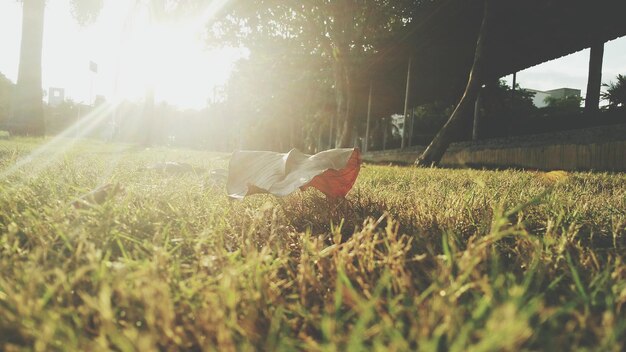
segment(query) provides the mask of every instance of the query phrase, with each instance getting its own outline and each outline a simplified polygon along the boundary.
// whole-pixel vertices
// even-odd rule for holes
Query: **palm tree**
[[[9,127],[12,133],[23,135],[41,136],[45,134],[45,129],[42,100],[42,54],[45,6],[46,0],[23,0],[22,23],[22,36],[20,52],[20,58],[16,88],[16,92],[12,109],[12,117]],[[95,20],[102,6],[102,0],[72,0],[72,12],[75,18],[82,24]]]
[[[603,84],[607,91],[601,94],[602,99],[608,101],[609,105],[608,106],[609,108],[613,108],[626,106],[626,76],[619,73],[616,78],[618,82],[611,82],[607,84]]]

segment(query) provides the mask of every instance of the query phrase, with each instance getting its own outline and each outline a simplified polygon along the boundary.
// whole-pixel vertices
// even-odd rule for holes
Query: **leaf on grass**
[[[545,183],[550,184],[555,184],[562,181],[566,180],[569,176],[568,172],[561,170],[553,170],[555,171],[543,172],[538,172],[537,177]]]
[[[110,183],[94,189],[94,190],[83,195],[71,203],[73,207],[77,209],[84,208],[92,207],[94,205],[103,203],[107,200],[118,194],[123,193],[124,189],[120,184],[114,184]]]

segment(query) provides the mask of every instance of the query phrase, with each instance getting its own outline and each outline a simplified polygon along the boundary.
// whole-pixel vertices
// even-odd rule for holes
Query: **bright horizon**
[[[203,26],[225,1],[217,1],[202,14],[183,22],[167,23],[150,23],[146,6],[133,11],[128,1],[106,2],[96,22],[90,25],[82,26],[72,17],[68,0],[52,0],[46,6],[42,68],[43,89],[47,91],[51,87],[64,88],[66,97],[77,102],[88,103],[98,95],[104,95],[108,101],[128,100],[141,102],[148,86],[154,85],[156,102],[165,102],[183,109],[200,109],[206,106],[215,89],[226,84],[235,62],[245,54],[244,50],[236,48],[208,49],[202,38]],[[22,13],[21,4],[14,2],[2,2],[0,6],[0,40],[3,44],[3,54],[0,58],[0,71],[15,83],[18,69]],[[89,70],[90,60],[98,64],[98,72],[95,76]]]

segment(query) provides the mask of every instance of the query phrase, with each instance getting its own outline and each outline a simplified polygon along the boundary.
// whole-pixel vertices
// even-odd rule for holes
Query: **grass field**
[[[356,185],[345,201],[330,202],[314,189],[281,199],[259,194],[240,202],[227,199],[223,185],[205,171],[228,166],[225,155],[185,150],[145,149],[83,141],[65,150],[64,141],[43,150],[36,149],[41,140],[0,141],[0,350],[72,351],[239,350],[407,351],[584,350],[619,351],[626,349],[626,174],[453,170],[364,165]],[[153,162],[181,161],[197,167],[196,171],[175,174],[144,168]],[[80,196],[108,182],[115,185],[101,203],[72,203]]]

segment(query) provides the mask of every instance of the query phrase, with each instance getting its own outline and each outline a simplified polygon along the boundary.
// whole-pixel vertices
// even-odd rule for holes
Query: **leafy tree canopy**
[[[511,87],[503,80],[499,80],[498,85],[487,85],[484,89],[484,107],[487,118],[496,119],[517,119],[530,116],[538,110],[533,103],[533,98],[535,93],[523,89],[516,83],[515,92],[513,92]]]
[[[71,12],[74,17],[79,24],[84,25],[92,23],[96,20],[103,6],[103,0],[72,0],[70,3]]]
[[[208,35],[209,42],[221,45],[246,46],[253,52],[275,48],[275,53],[285,55],[293,60],[302,60],[303,56],[317,57],[325,62],[333,70],[328,72],[335,94],[336,116],[339,121],[338,143],[344,146],[349,145],[354,120],[355,88],[358,68],[367,58],[396,36],[413,21],[418,11],[436,0],[343,0],[329,1],[259,0],[232,2],[225,10],[224,15],[209,26]]]
[[[298,43],[299,48],[308,53],[317,53],[337,58],[350,53],[360,53],[373,50],[392,36],[394,32],[410,23],[418,10],[425,4],[432,4],[435,0],[368,0],[314,1],[276,0],[251,0],[235,2],[227,8],[225,16],[210,26],[211,39],[236,45],[244,45],[252,49],[270,44],[273,40],[283,43],[291,41]]]

